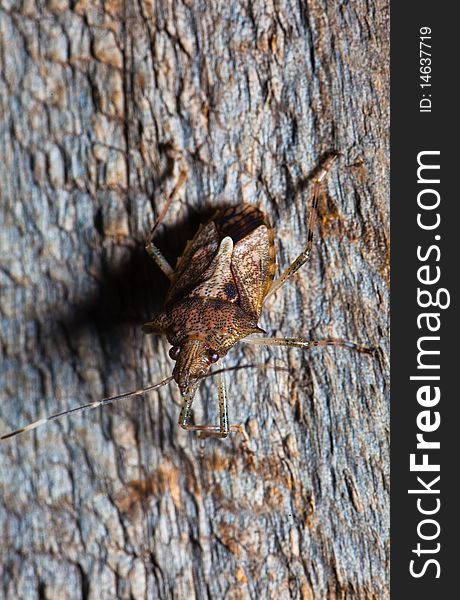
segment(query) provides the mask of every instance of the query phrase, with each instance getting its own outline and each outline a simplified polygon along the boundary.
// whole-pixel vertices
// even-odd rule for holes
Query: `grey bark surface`
[[[0,3],[0,223],[1,349],[0,434],[57,411],[157,382],[172,373],[166,339],[142,335],[139,325],[160,309],[168,282],[142,249],[145,235],[183,168],[188,177],[155,240],[173,263],[201,222],[218,207],[243,201],[260,205],[275,226],[279,265],[284,269],[304,245],[312,172],[331,148],[343,153],[324,186],[311,261],[268,302],[260,324],[271,335],[312,338],[345,337],[379,348],[374,358],[341,349],[311,350],[235,346],[224,366],[264,364],[266,368],[245,368],[227,374],[231,422],[244,424],[251,440],[247,450],[239,436],[207,441],[201,459],[199,439],[176,426],[181,403],[177,385],[60,421],[0,444],[1,597],[46,600],[258,598],[345,599],[389,598],[389,417],[388,398],[389,166],[389,20],[387,0],[345,2],[303,1],[119,1],[5,0]],[[195,401],[194,422],[217,421],[216,387],[207,379]]]

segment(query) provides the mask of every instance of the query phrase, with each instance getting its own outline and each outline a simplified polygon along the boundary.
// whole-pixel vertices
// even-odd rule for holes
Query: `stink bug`
[[[166,297],[164,309],[142,327],[145,333],[165,334],[171,346],[169,353],[175,364],[172,376],[152,386],[101,400],[47,417],[0,437],[4,439],[37,427],[49,421],[79,410],[93,408],[166,385],[175,379],[184,400],[178,423],[182,428],[200,432],[202,436],[226,437],[230,431],[244,432],[242,425],[229,425],[224,369],[216,372],[219,403],[219,425],[193,425],[189,423],[190,412],[200,379],[213,374],[208,373],[210,366],[221,360],[235,344],[241,341],[257,345],[296,347],[306,349],[330,345],[349,348],[368,354],[373,350],[342,339],[315,341],[299,338],[252,338],[247,336],[266,333],[257,325],[265,300],[280,288],[307,262],[311,253],[314,228],[321,183],[339,154],[333,152],[318,171],[314,179],[311,205],[307,228],[307,240],[305,248],[280,276],[275,280],[276,258],[273,230],[266,215],[255,205],[241,204],[218,211],[206,224],[202,225],[193,239],[189,241],[174,270],[153,242],[155,232],[185,179],[185,172],[180,177],[146,241],[146,250],[170,281],[170,287]]]

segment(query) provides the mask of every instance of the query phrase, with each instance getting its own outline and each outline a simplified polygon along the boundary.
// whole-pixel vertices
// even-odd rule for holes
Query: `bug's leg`
[[[217,383],[218,393],[219,409],[220,429],[219,433],[220,437],[224,438],[228,436],[229,431],[228,414],[227,390],[226,387],[224,373],[217,373]]]
[[[178,423],[181,427],[187,430],[189,427],[188,422],[193,401],[196,391],[198,387],[198,383],[195,383],[188,391],[185,397],[184,395],[182,408],[179,416]]]
[[[192,431],[199,431],[203,437],[211,436],[224,438],[228,436],[229,431],[231,430],[228,421],[228,412],[227,393],[223,371],[216,374],[217,380],[219,407],[219,426],[211,425],[191,425],[187,424],[188,416],[190,411],[191,403],[186,405],[185,401],[186,397],[184,399],[184,404],[179,421],[179,424],[186,429]],[[184,413],[184,417],[186,420],[184,422],[182,413]],[[238,426],[232,426],[233,429]]]
[[[316,175],[313,184],[312,200],[308,219],[307,230],[307,243],[304,249],[282,274],[273,283],[266,297],[267,298],[273,294],[307,262],[310,257],[312,247],[314,226],[316,221],[318,200],[320,196],[321,184],[333,164],[338,159],[339,153],[333,153],[328,159]]]
[[[240,433],[243,437],[243,443],[246,450],[248,450],[249,437],[242,424],[229,425],[228,416],[228,407],[226,386],[224,376],[224,372],[216,372],[219,404],[219,425],[191,425],[186,422],[179,420],[181,426],[189,431],[194,431],[198,432],[202,440],[208,437],[213,437],[226,438],[229,433]],[[189,404],[186,418],[188,418],[191,403]]]
[[[168,278],[171,279],[174,271],[166,259],[158,248],[153,242],[153,238],[156,230],[163,220],[170,206],[186,179],[186,171],[181,171],[179,178],[171,193],[167,199],[166,203],[157,219],[146,240],[145,247],[146,250],[149,255]]]
[[[240,341],[254,345],[273,346],[295,347],[309,349],[315,347],[334,346],[352,349],[362,353],[373,355],[375,351],[373,348],[362,346],[354,342],[339,338],[326,339],[318,341],[303,339],[305,338],[246,338]]]

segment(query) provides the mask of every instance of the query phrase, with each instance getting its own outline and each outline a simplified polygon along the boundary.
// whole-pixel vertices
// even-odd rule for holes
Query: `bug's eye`
[[[220,357],[218,353],[211,349],[207,351],[207,357],[210,362],[210,363],[214,363],[218,361]]]
[[[181,348],[178,346],[172,346],[169,350],[169,355],[171,359],[176,360],[178,357],[180,353]]]

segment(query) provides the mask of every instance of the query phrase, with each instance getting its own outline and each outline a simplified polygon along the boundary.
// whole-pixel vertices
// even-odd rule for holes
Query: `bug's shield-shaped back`
[[[207,224],[201,227],[193,240],[188,243],[182,256],[178,261],[166,302],[167,307],[186,297],[218,298],[238,305],[247,312],[258,317],[265,297],[273,280],[275,269],[275,250],[272,230],[264,214],[256,206],[241,204],[218,212]]]

